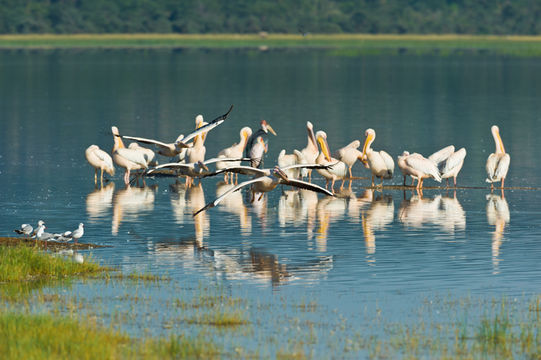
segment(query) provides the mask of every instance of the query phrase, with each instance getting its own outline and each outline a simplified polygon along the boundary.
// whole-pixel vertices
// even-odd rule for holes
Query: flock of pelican
[[[218,204],[233,193],[251,184],[252,200],[258,195],[274,190],[279,184],[321,193],[330,196],[334,195],[335,181],[341,180],[340,190],[344,185],[344,181],[352,179],[351,167],[358,161],[371,171],[373,188],[376,177],[382,181],[378,186],[383,186],[383,181],[392,179],[394,174],[394,159],[386,152],[373,150],[372,145],[376,138],[376,131],[370,128],[365,131],[365,139],[363,147],[359,150],[361,142],[356,140],[332,153],[327,142],[327,134],[322,130],[315,132],[312,122],[307,121],[307,146],[301,150],[294,150],[292,154],[286,154],[285,150],[280,151],[275,168],[262,168],[265,154],[268,150],[268,134],[278,135],[266,120],[260,121],[260,128],[253,132],[250,127],[241,128],[239,142],[219,152],[215,158],[205,159],[206,151],[204,143],[209,132],[225,121],[232,110],[232,105],[227,112],[208,123],[204,121],[202,115],[197,115],[195,121],[195,130],[186,136],[182,134],[172,143],[134,136],[121,135],[116,125],[111,128],[114,144],[111,155],[102,150],[96,145],[89,146],[85,152],[87,160],[95,169],[95,183],[97,183],[98,170],[101,170],[100,181],[102,183],[104,171],[112,176],[115,172],[114,164],[125,169],[124,181],[127,186],[130,182],[131,171],[138,171],[137,175],[145,176],[166,174],[186,177],[186,187],[192,186],[195,179],[223,174],[226,183],[235,176],[233,187],[194,213],[194,216]],[[449,179],[453,177],[453,183],[456,188],[458,175],[463,165],[466,154],[464,147],[456,151],[454,146],[450,145],[427,157],[417,153],[403,152],[396,160],[404,178],[404,186],[408,176],[412,178],[412,184],[417,180],[416,188],[421,190],[425,179],[431,178],[438,182],[445,178],[449,188]],[[505,151],[498,128],[495,124],[491,129],[497,151],[488,157],[486,165],[487,180],[493,190],[494,183],[501,182],[502,190],[510,162],[510,156]],[[155,152],[150,149],[142,147],[138,143],[153,145],[159,155],[169,158],[169,162],[157,165]],[[311,182],[311,174],[314,169],[327,181],[324,188]],[[237,184],[239,174],[252,177],[251,179]],[[126,147],[122,139],[136,141]],[[210,164],[215,164],[215,170],[208,169]],[[241,164],[249,161],[249,165]]]

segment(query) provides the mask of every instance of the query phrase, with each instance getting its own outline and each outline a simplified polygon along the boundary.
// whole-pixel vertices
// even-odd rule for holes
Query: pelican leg
[[[457,176],[453,177],[454,186],[456,189],[457,185],[457,182],[456,177]]]
[[[103,186],[103,168],[101,169],[100,180],[100,185]]]
[[[238,183],[238,173],[236,173],[235,176],[235,185],[239,184]]]
[[[346,178],[342,179],[342,184],[341,182],[340,190],[342,190],[344,185],[345,179]]]
[[[96,168],[95,170],[95,177],[94,175],[95,184],[97,184],[97,174],[98,170]]]
[[[372,175],[371,186],[374,187],[374,175]]]
[[[403,186],[406,186],[406,175],[404,175],[403,178]]]
[[[351,167],[349,167],[349,178],[351,179],[352,178],[352,174]]]
[[[491,183],[491,189],[490,187],[491,190],[491,194],[493,191],[494,185],[492,184],[494,183]]]
[[[414,186],[414,182],[415,180],[412,176],[412,181],[411,186]]]
[[[227,185],[228,183],[228,178],[229,180],[228,172],[225,172],[224,175],[224,181]]]
[[[129,167],[128,170],[127,168],[124,175],[124,179],[125,185],[128,185],[129,183],[130,171]]]
[[[308,181],[311,182],[311,170],[308,170]]]
[[[334,194],[334,190],[335,178],[332,179],[331,188],[331,190]]]
[[[502,178],[501,183],[501,189],[503,189],[504,188],[504,184],[505,178]]]

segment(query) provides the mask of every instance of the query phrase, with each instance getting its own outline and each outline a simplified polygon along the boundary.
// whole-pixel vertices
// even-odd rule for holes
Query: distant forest
[[[440,34],[448,33],[467,34],[541,34],[541,1],[537,0],[318,0],[10,0],[0,0],[0,33],[213,33],[254,33],[264,31],[272,33],[387,33]]]

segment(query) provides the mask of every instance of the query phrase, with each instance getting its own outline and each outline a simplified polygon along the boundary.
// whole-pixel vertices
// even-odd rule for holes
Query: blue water
[[[539,290],[541,221],[537,138],[540,128],[541,67],[537,60],[482,55],[437,57],[406,55],[343,57],[320,51],[210,51],[152,50],[138,51],[75,51],[2,51],[0,56],[3,78],[0,84],[0,204],[0,228],[5,236],[22,223],[45,220],[51,233],[75,229],[80,221],[85,223],[84,242],[113,246],[91,250],[93,258],[126,271],[150,272],[171,277],[171,285],[153,287],[153,300],[146,311],[159,313],[163,301],[179,296],[178,289],[225,285],[233,294],[259,302],[280,303],[284,298],[293,303],[315,301],[329,311],[318,314],[320,321],[336,321],[334,309],[350,321],[352,331],[364,328],[361,313],[379,308],[390,320],[409,320],[420,302],[439,296],[492,298],[537,295]],[[182,186],[184,179],[159,178],[146,180],[146,187],[124,187],[121,169],[102,189],[93,185],[93,170],[84,158],[84,149],[93,143],[110,152],[113,143],[109,128],[116,124],[122,133],[170,141],[193,128],[195,116],[200,113],[208,120],[225,112],[231,103],[236,105],[228,120],[207,136],[207,158],[238,140],[241,126],[255,127],[265,118],[279,134],[270,138],[265,165],[272,166],[282,147],[288,151],[306,146],[306,121],[327,132],[331,151],[356,139],[364,141],[364,131],[370,127],[378,133],[372,148],[387,150],[394,158],[404,150],[429,154],[450,143],[468,150],[457,190],[427,189],[421,194],[388,188],[374,191],[367,189],[369,172],[358,164],[352,170],[357,179],[337,198],[277,189],[251,205],[248,193],[236,192],[228,201],[194,219],[191,214],[215,198],[222,178],[206,178],[200,185],[187,190]],[[495,149],[489,126],[496,123],[512,160],[505,191],[491,193],[485,182],[485,159]],[[89,299],[96,293],[111,294],[103,306],[115,310],[115,288],[84,283],[72,290]],[[148,321],[144,326],[152,335],[165,332],[162,320]],[[132,320],[127,331],[140,336],[142,323]],[[269,323],[257,330],[269,334],[277,332],[268,314]],[[402,184],[398,168],[390,184]],[[322,186],[325,182],[317,174],[314,181]],[[425,186],[437,185],[427,179]]]

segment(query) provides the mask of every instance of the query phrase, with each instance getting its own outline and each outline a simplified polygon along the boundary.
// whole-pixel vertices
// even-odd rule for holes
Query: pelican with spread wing
[[[503,189],[506,176],[509,168],[510,162],[510,155],[506,153],[503,143],[500,136],[498,126],[494,125],[491,128],[492,136],[493,136],[496,148],[495,153],[492,153],[488,158],[486,164],[487,176],[486,182],[491,183],[491,189],[492,191],[494,182],[501,182],[501,188]]]
[[[252,185],[252,200],[255,199],[255,193],[264,193],[272,191],[280,184],[286,185],[290,186],[322,193],[332,197],[334,195],[327,190],[317,185],[303,181],[294,179],[290,179],[284,171],[295,166],[307,166],[305,165],[293,165],[284,169],[277,167],[273,169],[261,169],[245,166],[241,166],[227,169],[227,171],[255,175],[256,177],[250,180],[242,182],[227,191],[213,201],[209,203],[194,213],[193,216],[194,216],[208,209],[216,206],[226,197],[236,191],[248,185]]]
[[[136,141],[142,143],[154,145],[158,148],[158,154],[168,157],[173,157],[181,153],[183,149],[192,147],[192,144],[188,143],[197,136],[213,129],[224,122],[229,114],[233,110],[233,105],[231,105],[230,109],[224,114],[218,117],[206,125],[198,127],[195,131],[186,136],[182,134],[172,143],[165,143],[157,140],[139,137],[122,135],[122,138]],[[201,121],[202,123],[202,116]]]

